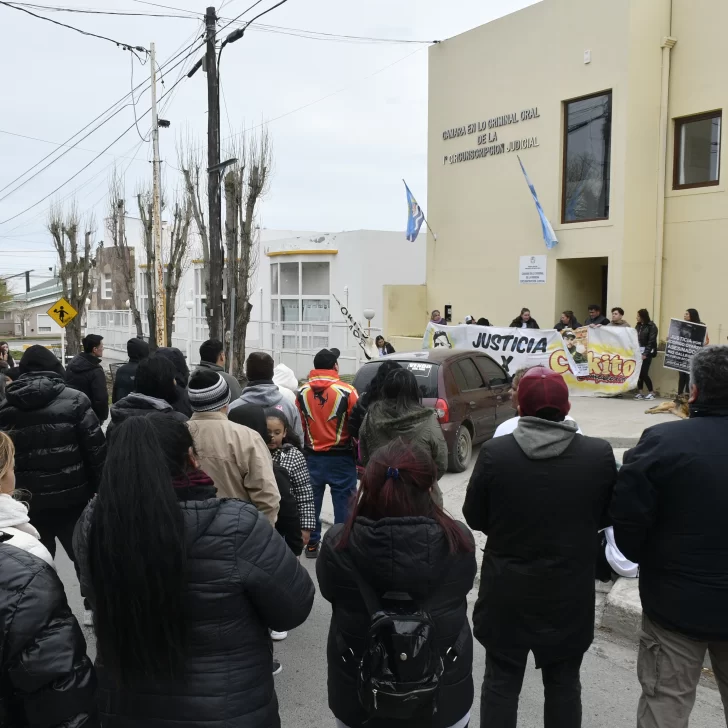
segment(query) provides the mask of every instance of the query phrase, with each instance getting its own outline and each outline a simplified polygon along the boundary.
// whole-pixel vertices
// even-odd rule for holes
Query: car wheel
[[[472,454],[472,438],[470,433],[466,426],[461,425],[458,430],[456,436],[453,450],[449,456],[449,471],[459,473],[466,470],[470,462]]]

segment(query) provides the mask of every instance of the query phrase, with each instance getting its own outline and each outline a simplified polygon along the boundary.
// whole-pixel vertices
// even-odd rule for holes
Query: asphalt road
[[[287,640],[276,644],[276,655],[283,665],[283,672],[276,679],[282,725],[291,728],[304,725],[314,727],[334,726],[334,721],[328,709],[326,677],[326,645],[330,616],[330,605],[317,593],[312,613],[304,625],[290,634]],[[612,643],[600,636],[585,657],[582,672],[584,715],[583,728],[624,728],[635,725],[637,702],[641,691],[636,676],[636,653],[633,647]],[[542,728],[542,690],[539,673],[531,666],[527,672],[521,697],[518,728]],[[691,728],[715,728],[726,723],[718,691],[701,685],[690,723]],[[80,622],[83,609],[76,577],[72,566],[59,544],[56,560],[71,605]],[[472,710],[471,728],[479,727],[479,705],[480,685],[484,671],[485,652],[476,642],[474,660],[474,673],[476,685],[476,700]],[[95,657],[94,631],[84,628],[87,637],[89,655]],[[316,582],[314,561],[302,559],[302,563]],[[471,608],[476,594],[471,593]]]

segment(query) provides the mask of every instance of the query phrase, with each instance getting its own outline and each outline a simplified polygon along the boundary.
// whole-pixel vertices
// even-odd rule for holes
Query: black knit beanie
[[[21,375],[32,372],[53,372],[63,376],[64,370],[58,358],[48,349],[40,345],[31,345],[23,354],[19,363],[19,370]]]

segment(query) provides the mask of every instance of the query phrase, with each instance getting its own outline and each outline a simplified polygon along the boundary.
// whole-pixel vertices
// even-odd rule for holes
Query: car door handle
[[[469,405],[471,408],[475,408],[477,406],[475,401],[471,401],[470,400]]]

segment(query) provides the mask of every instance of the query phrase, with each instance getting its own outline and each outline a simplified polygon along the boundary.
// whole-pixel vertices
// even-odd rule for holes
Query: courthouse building
[[[681,318],[687,307],[698,308],[714,343],[725,343],[728,332],[728,193],[722,167],[722,110],[728,103],[728,47],[724,34],[728,24],[728,3],[724,0],[545,0],[431,47],[429,61],[428,220],[438,239],[427,232],[427,281],[425,287],[393,287],[388,292],[393,301],[386,305],[385,328],[392,336],[425,327],[427,310],[451,305],[454,323],[468,314],[487,317],[495,325],[507,325],[526,305],[543,328],[554,326],[562,309],[573,309],[582,322],[589,303],[623,307],[632,326],[638,308],[647,308],[659,325],[662,340],[672,317]],[[547,251],[535,207],[518,162],[519,155],[559,240],[558,245]]]

